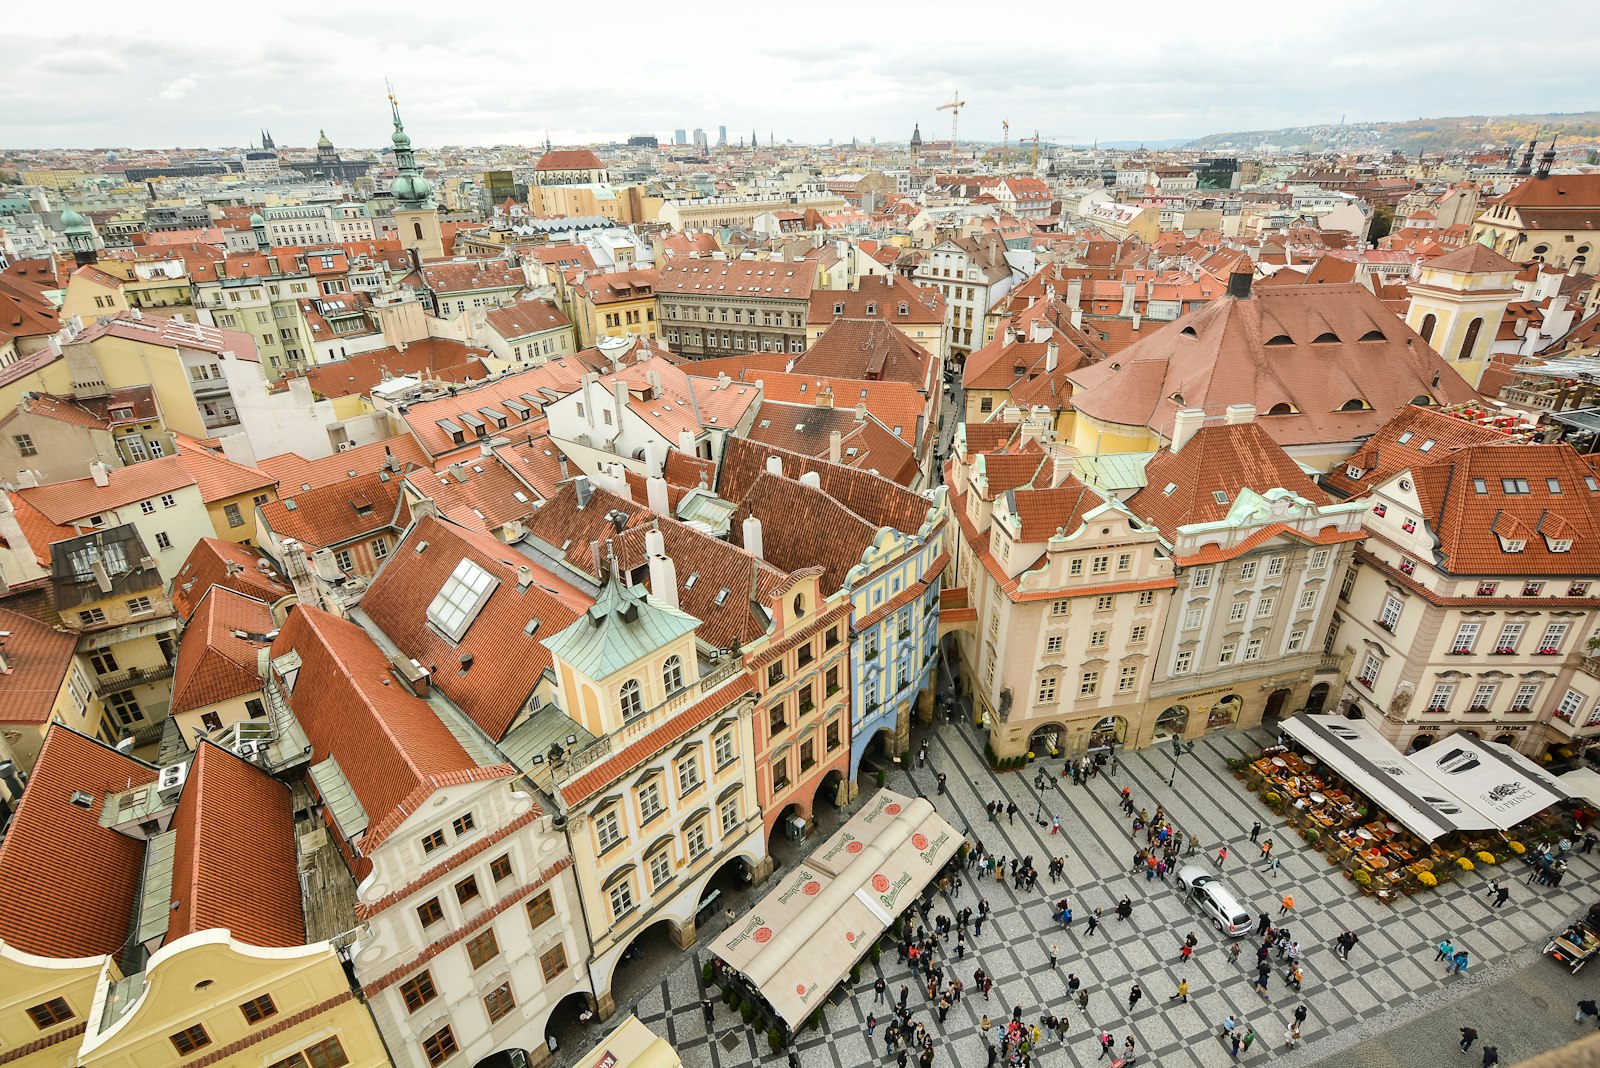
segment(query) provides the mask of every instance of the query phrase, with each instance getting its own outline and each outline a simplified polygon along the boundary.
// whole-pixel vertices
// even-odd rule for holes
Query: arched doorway
[[[675,962],[681,959],[682,953],[674,936],[674,921],[662,919],[657,921],[635,935],[619,957],[612,973],[611,992],[613,1003],[620,1007],[630,1002],[644,990]]]
[[[1481,740],[1481,736],[1478,731],[1472,730],[1462,730],[1461,733],[1476,740]]]
[[[843,803],[841,795],[845,777],[841,771],[834,769],[826,773],[822,778],[814,795],[811,808],[814,816],[825,806],[834,810],[841,808]]]
[[[1217,702],[1208,712],[1207,730],[1224,729],[1236,724],[1243,706],[1243,699],[1238,694],[1229,694]]]
[[[551,1011],[545,1026],[546,1046],[553,1037],[558,1048],[569,1049],[583,1049],[594,1042],[598,1020],[592,997],[586,991],[574,991],[562,998]],[[586,1023],[579,1018],[586,1012],[591,1012],[591,1019]],[[480,1062],[480,1066],[494,1064],[492,1057]]]
[[[1517,735],[1510,733],[1502,733],[1495,736],[1493,740],[1496,743],[1514,747],[1517,743]]]
[[[1109,748],[1126,740],[1127,720],[1120,716],[1108,716],[1098,721],[1090,732],[1089,745],[1089,752]]]
[[[1270,694],[1266,703],[1263,714],[1263,722],[1270,720],[1277,720],[1282,714],[1285,705],[1291,695],[1291,691],[1285,687],[1274,691]]]
[[[1186,705],[1174,705],[1166,708],[1157,718],[1155,728],[1155,735],[1157,739],[1172,735],[1183,736],[1186,732],[1190,711]]]
[[[1432,744],[1436,740],[1432,734],[1417,734],[1411,739],[1406,752],[1416,752]]]
[[[1330,690],[1329,683],[1316,683],[1309,692],[1305,707],[1306,713],[1318,713],[1323,710]]]
[[[796,803],[791,803],[785,806],[773,826],[769,836],[769,853],[775,855],[798,844],[801,840],[796,836],[800,833],[793,821],[804,818],[800,805]]]
[[[1060,755],[1065,738],[1065,731],[1059,724],[1043,724],[1031,733],[1028,740],[1028,752],[1041,759]]]
[[[476,1062],[473,1068],[526,1068],[533,1061],[528,1051],[518,1048],[498,1051]]]

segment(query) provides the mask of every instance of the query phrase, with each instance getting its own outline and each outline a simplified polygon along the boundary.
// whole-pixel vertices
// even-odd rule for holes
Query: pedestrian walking
[[[1090,992],[1085,986],[1084,988],[1079,989],[1077,996],[1077,1002],[1080,1012],[1086,1012],[1087,1005],[1089,1000]]]
[[[1241,946],[1236,940],[1230,947],[1230,952],[1233,958],[1235,965],[1237,965],[1241,954]]]
[[[1497,1047],[1490,1045],[1485,1045],[1482,1050],[1482,1068],[1489,1068],[1500,1063]]]
[[[1267,935],[1271,928],[1271,921],[1269,915],[1264,911],[1259,914],[1255,932],[1257,936],[1263,936]]]
[[[1435,961],[1444,960],[1453,956],[1454,952],[1454,947],[1450,939],[1447,937],[1438,942]]]
[[[1060,820],[1059,816],[1053,816],[1051,823],[1051,832],[1052,836],[1058,835],[1060,827]]]
[[[1453,970],[1458,973],[1463,973],[1468,969],[1469,958],[1467,951],[1463,950],[1457,950],[1452,960]]]
[[[1176,993],[1168,1000],[1181,1000],[1184,1004],[1188,1003],[1189,985],[1186,978],[1180,978],[1176,988]]]
[[[1231,1037],[1231,1056],[1234,1061],[1238,1060],[1242,1043],[1242,1037],[1236,1030]],[[900,1068],[904,1068],[903,1062]]]
[[[875,996],[874,1003],[882,1003],[887,1000],[886,993],[887,985],[885,980],[880,976],[874,983],[873,987]]]
[[[1216,862],[1219,869],[1223,866],[1230,852],[1225,845],[1218,850],[1216,858]]]
[[[1253,822],[1249,837],[1252,843],[1258,842],[1259,836],[1262,830],[1262,824],[1258,821]]]
[[[1018,810],[1018,807],[1014,801],[1007,803],[1006,810],[1008,817],[1008,823],[1014,823],[1014,817]]]
[[[936,776],[937,789],[937,793],[941,795],[946,794],[946,782],[947,780],[946,773],[940,772]]]
[[[866,1019],[867,1030],[867,1034],[870,1038],[874,1033],[877,1022],[876,1015],[870,1011]]]
[[[928,754],[928,743],[925,741],[920,744],[917,758],[918,762],[918,767],[922,768],[926,766]]]
[[[1253,985],[1264,998],[1268,997],[1268,988],[1270,976],[1270,968],[1265,968],[1259,971]]]
[[[1100,919],[1100,911],[1097,907],[1090,914],[1087,921],[1087,933],[1091,935],[1095,933],[1099,925]]]
[[[1285,1036],[1286,1048],[1291,1050],[1296,1049],[1301,1036],[1299,1024],[1295,1022],[1291,1022],[1286,1029]]]
[[[1493,903],[1493,907],[1497,909],[1501,907],[1510,897],[1510,892],[1508,888],[1502,886],[1497,889]]]
[[[1122,1062],[1123,1065],[1131,1065],[1135,1058],[1135,1038],[1130,1034],[1125,1039]]]
[[[1135,982],[1130,989],[1128,996],[1128,1007],[1127,1011],[1131,1013],[1143,995],[1142,989],[1139,983]]]
[[[1243,1049],[1246,1053],[1251,1045],[1256,1040],[1257,1034],[1253,1026],[1247,1026],[1242,1042]]]
[[[1051,942],[1048,947],[1048,954],[1050,967],[1055,968],[1057,964],[1057,945]]]
[[[1497,876],[1491,878],[1488,889],[1487,897],[1491,899],[1495,897],[1498,892],[1501,888],[1501,879]]]
[[[1273,841],[1269,838],[1260,844],[1260,858],[1264,860],[1270,857],[1273,847]]]
[[[1460,1048],[1461,1052],[1466,1053],[1477,1040],[1479,1036],[1477,1030],[1470,1026],[1464,1026],[1458,1029],[1461,1035],[1460,1044]]]
[[[1115,1042],[1114,1038],[1108,1031],[1102,1031],[1099,1037],[1099,1041],[1101,1048],[1100,1056],[1096,1058],[1097,1060],[1109,1058],[1113,1058],[1113,1053]]]
[[[701,1001],[705,1025],[708,1030],[712,1029],[714,1022],[714,1002],[712,998],[708,996]]]
[[[1281,917],[1287,914],[1294,907],[1294,900],[1292,895],[1284,894],[1281,900],[1281,905],[1279,915]]]

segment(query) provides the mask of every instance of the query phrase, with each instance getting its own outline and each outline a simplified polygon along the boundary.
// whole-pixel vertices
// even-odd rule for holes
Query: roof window
[[[1313,338],[1312,344],[1339,343],[1340,339],[1335,333],[1328,331],[1320,334]]]
[[[1193,338],[1197,338],[1198,336],[1197,331],[1191,326],[1187,326],[1180,331],[1180,334]]]
[[[1520,478],[1501,478],[1502,489],[1506,494],[1517,495],[1527,494],[1531,492],[1528,480]]]
[[[1362,342],[1377,341],[1381,341],[1385,340],[1385,336],[1380,329],[1375,328],[1362,335],[1358,340]]]
[[[1177,488],[1177,484],[1174,482],[1170,482],[1163,488],[1162,492],[1164,496],[1169,496],[1173,494]]]
[[[485,570],[469,559],[462,559],[457,565],[427,609],[426,615],[429,621],[452,641],[459,641],[498,584],[497,580]]]
[[[1410,441],[1414,437],[1414,433],[1410,431],[1406,431],[1399,436],[1397,440],[1399,444],[1404,444]]]
[[[1272,337],[1265,344],[1268,346],[1279,346],[1292,345],[1294,341],[1286,334],[1280,334]]]
[[[1419,447],[1419,451],[1424,452],[1428,452],[1435,446],[1436,442],[1434,439],[1426,439]]]
[[[1561,495],[1563,491],[1560,480],[1556,478],[1546,478],[1548,492],[1554,495]]]
[[[1474,492],[1478,494],[1487,494],[1487,483],[1485,479],[1479,478],[1472,479]]]
[[[1366,402],[1359,398],[1352,398],[1341,406],[1340,410],[1345,412],[1366,410],[1367,406]]]
[[[1270,415],[1283,415],[1296,414],[1296,409],[1290,404],[1286,402],[1281,402],[1272,406],[1265,414]]]
[[[1229,503],[1228,495],[1225,491],[1219,490],[1214,490],[1213,493],[1214,500],[1220,505],[1225,505]]]

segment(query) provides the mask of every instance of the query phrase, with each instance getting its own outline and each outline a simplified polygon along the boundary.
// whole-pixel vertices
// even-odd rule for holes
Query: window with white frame
[[[1266,576],[1270,578],[1279,576],[1283,573],[1285,558],[1281,555],[1270,558],[1267,563]]]
[[[1231,606],[1229,618],[1230,622],[1238,623],[1245,619],[1248,605],[1248,601],[1235,601]]]
[[[1260,654],[1263,643],[1263,639],[1259,638],[1252,638],[1247,641],[1243,656],[1243,661],[1253,661],[1259,659]]]
[[[720,824],[724,837],[736,829],[739,819],[739,800],[736,794],[722,802],[719,808]]]
[[[663,803],[659,781],[653,780],[639,788],[639,806],[641,822],[648,823],[663,812]]]
[[[450,640],[458,642],[499,582],[492,575],[469,559],[461,559],[426,610],[426,618]]]
[[[1452,641],[1450,652],[1457,655],[1472,653],[1476,639],[1481,629],[1481,624],[1474,622],[1460,623]]]
[[[686,840],[689,856],[691,860],[697,859],[705,854],[709,847],[706,829],[706,822],[702,819],[689,829],[686,835]]]
[[[1309,611],[1314,607],[1317,597],[1317,589],[1307,589],[1302,591],[1298,599],[1297,608],[1298,611]]]
[[[714,745],[714,752],[716,763],[719,769],[728,765],[735,759],[736,752],[734,731],[729,729],[721,732],[715,736]]]
[[[1100,673],[1096,671],[1086,671],[1081,674],[1079,692],[1081,696],[1094,696],[1098,691]]]
[[[1054,617],[1062,617],[1068,615],[1070,608],[1070,601],[1066,599],[1059,599],[1052,602],[1051,609],[1051,615]]]
[[[1139,673],[1139,667],[1135,665],[1121,667],[1119,676],[1118,693],[1132,692],[1137,688]]]
[[[1597,701],[1595,706],[1590,712],[1584,726],[1593,726],[1600,723],[1600,701]]]
[[[649,879],[652,891],[658,891],[671,877],[672,858],[670,848],[661,848],[651,855],[648,862]]]
[[[1258,602],[1255,614],[1257,618],[1263,618],[1271,615],[1275,606],[1275,597],[1271,596],[1262,596]]]
[[[1381,658],[1369,652],[1365,657],[1361,668],[1357,676],[1357,681],[1369,689],[1374,687],[1382,666]]]
[[[1233,662],[1237,649],[1237,643],[1231,642],[1221,644],[1218,659],[1219,664],[1225,665]]]
[[[1525,624],[1521,622],[1510,622],[1503,624],[1494,644],[1494,653],[1511,654],[1517,652],[1517,646],[1525,629]]]
[[[1193,572],[1192,587],[1196,589],[1208,588],[1211,583],[1213,571],[1211,567],[1198,568]]]
[[[1583,696],[1576,691],[1569,689],[1564,694],[1554,713],[1555,718],[1571,723],[1583,704]]]
[[[1292,653],[1300,651],[1304,643],[1305,633],[1305,629],[1297,629],[1290,632],[1285,648],[1287,652]]]
[[[603,853],[623,840],[617,811],[613,808],[600,816],[595,821],[595,831],[600,848]]]
[[[1175,674],[1180,674],[1187,673],[1192,669],[1193,659],[1193,651],[1186,649],[1178,651],[1175,657],[1173,670]]]
[[[1252,581],[1255,577],[1257,566],[1257,561],[1245,561],[1240,565],[1239,574],[1240,581]]]
[[[1188,630],[1198,629],[1201,625],[1203,616],[1203,609],[1199,608],[1190,608],[1185,613],[1183,625],[1183,629]]]
[[[702,781],[698,759],[694,754],[685,758],[678,766],[678,783],[680,796],[686,795],[698,788]]]
[[[620,917],[633,908],[634,904],[634,898],[631,883],[628,879],[623,879],[607,891],[613,918]]]
[[[1053,676],[1046,676],[1039,680],[1037,692],[1037,703],[1044,704],[1054,703],[1057,698],[1057,678]]]
[[[1326,549],[1317,549],[1311,554],[1310,563],[1311,570],[1319,570],[1327,565],[1330,558],[1330,551]]]
[[[1518,712],[1531,711],[1537,698],[1541,683],[1535,682],[1526,682],[1518,685],[1513,698],[1511,708],[1507,711]]]
[[[1391,633],[1395,633],[1402,611],[1402,602],[1396,597],[1392,595],[1387,595],[1378,622],[1385,630]]]
[[[1062,652],[1063,644],[1064,640],[1062,636],[1058,635],[1047,638],[1046,651],[1053,654]]]
[[[1570,626],[1567,622],[1549,623],[1539,641],[1538,654],[1545,655],[1558,653]]]

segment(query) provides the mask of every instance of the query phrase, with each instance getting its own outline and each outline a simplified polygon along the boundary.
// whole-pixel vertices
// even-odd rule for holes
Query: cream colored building
[[[1509,302],[1521,298],[1515,279],[1523,267],[1481,244],[1472,243],[1459,250],[1419,264],[1419,277],[1409,285],[1410,301],[1405,317],[1406,324],[1453,366],[1468,383],[1476,388],[1487,364]]]

